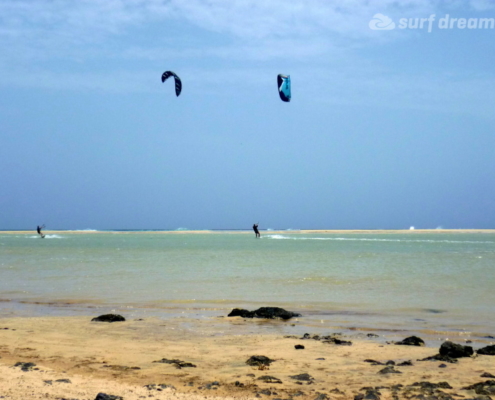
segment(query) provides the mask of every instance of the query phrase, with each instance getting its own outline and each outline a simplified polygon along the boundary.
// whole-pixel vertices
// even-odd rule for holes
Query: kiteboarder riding
[[[44,225],[42,226],[37,226],[37,232],[41,237],[42,238],[46,237],[44,236],[46,235],[42,234],[41,229],[45,228],[44,227]]]
[[[258,230],[258,225],[256,222],[253,226],[253,229],[255,233],[256,238],[260,237],[260,234]]]

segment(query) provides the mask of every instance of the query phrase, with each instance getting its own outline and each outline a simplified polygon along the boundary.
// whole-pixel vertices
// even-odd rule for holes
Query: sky
[[[495,0],[334,0],[79,0],[0,0],[0,229],[33,229],[41,223],[48,229],[249,229],[255,221],[263,229],[426,229],[495,228]],[[292,98],[289,103],[279,100],[276,76],[281,73],[291,76]],[[162,72],[172,70],[182,79],[182,94],[176,97],[172,80],[161,83]]]

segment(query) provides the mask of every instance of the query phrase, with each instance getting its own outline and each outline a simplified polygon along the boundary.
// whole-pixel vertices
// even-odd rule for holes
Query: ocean
[[[495,333],[495,322],[492,318],[495,301],[495,233],[414,232],[398,233],[308,233],[296,231],[278,232],[262,231],[260,240],[251,232],[236,231],[195,233],[177,232],[62,232],[41,238],[34,233],[0,233],[0,317],[60,315],[98,315],[109,312],[117,312],[129,318],[157,317],[166,319],[185,315],[205,320],[224,317],[234,308],[254,309],[265,306],[281,307],[303,315],[290,325],[300,332],[322,332],[332,330],[386,333],[390,336],[410,332],[437,337],[488,338]]]

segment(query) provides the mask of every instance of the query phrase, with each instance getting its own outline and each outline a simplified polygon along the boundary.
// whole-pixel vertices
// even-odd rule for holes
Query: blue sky
[[[257,221],[262,229],[346,229],[495,228],[495,30],[489,26],[495,15],[495,2],[486,0],[457,1],[403,0],[282,1],[172,0],[44,1],[0,0],[0,210],[0,229],[31,229],[42,222],[50,229],[197,229],[248,228]],[[277,95],[276,77],[280,72],[292,76],[292,101],[284,104]],[[176,98],[172,82],[159,80],[165,69],[175,71],[183,81],[182,95]],[[413,28],[421,18],[431,18],[431,27]],[[448,17],[453,25],[441,30],[439,24]]]

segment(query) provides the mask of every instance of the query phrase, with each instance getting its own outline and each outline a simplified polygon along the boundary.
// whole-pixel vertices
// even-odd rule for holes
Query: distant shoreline
[[[398,230],[388,229],[366,230],[355,229],[345,230],[317,229],[313,230],[309,229],[295,230],[267,230],[259,229],[263,234],[428,234],[451,233],[457,233],[461,234],[466,233],[495,233],[495,229],[406,229]],[[242,230],[228,229],[213,229],[211,230],[43,230],[44,234],[142,234],[223,234],[227,233],[232,234],[253,234],[251,229]],[[37,234],[35,229],[31,230],[0,230],[0,234]]]

